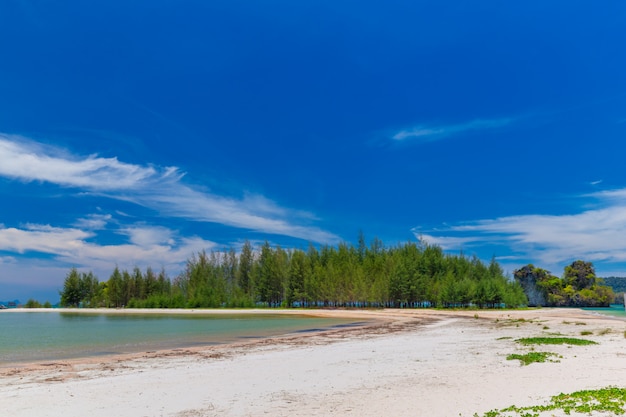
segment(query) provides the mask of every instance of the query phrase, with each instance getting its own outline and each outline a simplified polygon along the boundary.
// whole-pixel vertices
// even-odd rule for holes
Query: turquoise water
[[[49,361],[63,359],[138,352],[227,343],[253,338],[259,338],[360,324],[353,319],[321,318],[306,316],[283,315],[221,314],[117,314],[51,312],[0,312],[0,366],[18,362]]]
[[[615,304],[617,305],[612,305],[608,308],[584,308],[583,310],[596,312],[597,313],[615,317],[618,317],[626,319],[626,311],[623,305],[619,305]]]

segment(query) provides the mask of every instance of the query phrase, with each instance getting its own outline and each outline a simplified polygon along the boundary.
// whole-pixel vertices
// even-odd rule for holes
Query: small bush
[[[28,300],[24,306],[26,308],[41,308],[42,306],[38,301],[31,298],[31,299]]]

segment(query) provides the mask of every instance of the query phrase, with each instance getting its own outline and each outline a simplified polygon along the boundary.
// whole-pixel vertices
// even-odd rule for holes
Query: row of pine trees
[[[288,250],[266,243],[256,248],[246,241],[239,253],[232,249],[228,250],[197,253],[187,260],[185,269],[171,280],[163,269],[157,274],[150,267],[143,271],[136,267],[131,271],[115,269],[107,281],[101,282],[91,273],[79,272],[74,268],[67,274],[61,294],[61,304],[65,306],[99,307],[180,308],[253,307],[468,307],[518,307],[528,302],[520,285],[507,279],[498,263],[493,259],[488,265],[475,257],[444,254],[440,246],[411,242],[387,248],[376,238],[367,246],[361,237],[358,246],[345,243],[317,248],[310,244],[307,250],[295,249]]]

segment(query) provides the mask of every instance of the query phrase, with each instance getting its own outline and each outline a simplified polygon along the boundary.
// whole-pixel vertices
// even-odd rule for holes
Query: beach
[[[577,309],[537,309],[530,310],[449,311],[433,310],[334,310],[306,311],[307,314],[374,320],[367,326],[241,342],[235,344],[178,349],[120,356],[90,358],[12,366],[0,369],[0,394],[2,414],[13,416],[79,416],[320,416],[336,415],[371,416],[454,416],[469,417],[512,405],[523,406],[543,404],[553,395],[610,386],[626,387],[626,321],[599,315]],[[582,346],[557,345],[537,346],[536,350],[554,353],[553,361],[522,366],[518,360],[506,360],[510,353],[528,353],[532,349],[517,342],[518,338],[555,335],[592,340],[599,344]],[[553,416],[566,415],[552,412]]]

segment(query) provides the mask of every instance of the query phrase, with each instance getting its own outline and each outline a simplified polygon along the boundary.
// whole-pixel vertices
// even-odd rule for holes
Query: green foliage
[[[39,302],[31,298],[31,299],[28,300],[24,306],[26,308],[41,308],[42,306]]]
[[[529,265],[514,271],[514,278],[523,288],[529,298],[533,300],[532,304],[551,306],[603,307],[607,307],[616,299],[612,289],[602,284],[602,280],[596,277],[594,268],[592,263],[578,260],[565,267],[563,277],[559,278],[540,268]]]
[[[535,362],[540,363],[548,361],[550,357],[558,356],[557,354],[549,352],[533,352],[535,351],[524,354],[511,354],[507,356],[506,360],[520,360],[523,366],[525,366]]]
[[[524,345],[545,344],[559,345],[563,344],[572,345],[593,345],[598,343],[588,340],[574,338],[562,337],[532,337],[530,338],[524,338],[515,340],[519,343]]]
[[[565,267],[563,279],[565,285],[570,285],[577,291],[590,288],[595,285],[596,279],[595,270],[592,263],[580,260],[576,260],[569,266]]]
[[[61,294],[63,305],[89,307],[105,306],[117,308],[208,308],[231,307],[393,307],[400,308],[413,307],[486,308],[519,307],[526,304],[526,297],[520,285],[507,279],[494,258],[488,265],[476,257],[446,255],[439,246],[410,242],[387,249],[379,239],[374,239],[368,246],[361,234],[357,248],[344,242],[336,247],[324,246],[318,248],[312,245],[305,251],[298,249],[287,250],[272,246],[267,242],[255,249],[246,241],[238,254],[233,249],[198,253],[191,256],[182,272],[170,280],[163,270],[157,277],[150,267],[143,271],[136,267],[130,272],[116,267],[107,281],[101,283],[91,274],[80,274],[74,268],[70,271]]]
[[[61,293],[61,305],[67,307],[78,307],[78,306],[82,299],[81,289],[80,276],[76,268],[72,268],[66,277],[64,283],[64,287]]]
[[[560,394],[552,397],[548,404],[535,406],[523,407],[512,406],[501,410],[491,410],[481,416],[484,417],[539,416],[542,412],[561,411],[568,415],[573,412],[590,415],[594,412],[605,413],[612,415],[623,415],[626,411],[626,389],[617,387],[608,387],[595,390],[583,390],[568,394]],[[475,413],[473,417],[482,417]]]
[[[611,288],[614,294],[614,298],[610,303],[619,304],[624,304],[624,294],[626,291],[626,277],[607,277],[605,278],[598,278],[598,283],[606,286]]]

